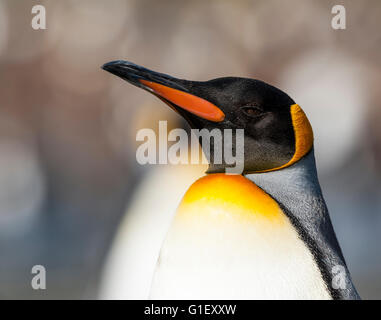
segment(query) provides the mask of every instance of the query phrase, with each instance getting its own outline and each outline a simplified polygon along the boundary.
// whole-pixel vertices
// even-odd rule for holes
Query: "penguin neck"
[[[326,204],[324,200],[318,179],[313,148],[308,154],[295,164],[281,170],[262,173],[252,173],[244,176],[250,180],[276,200],[296,229],[301,239],[305,242],[313,256],[321,272],[323,278],[333,298],[340,299],[355,299],[359,298],[358,294],[352,283],[349,272],[333,229]],[[334,289],[338,286],[332,284],[337,271],[334,270],[344,270],[344,280],[339,289]]]
[[[299,161],[293,165],[280,170],[261,173],[253,173],[247,174],[244,176],[253,182],[286,207],[295,205],[288,210],[292,209],[292,213],[296,216],[304,217],[305,215],[312,214],[313,209],[316,209],[316,206],[326,214],[328,213],[318,179],[313,148],[310,152]],[[318,198],[319,202],[315,202]]]

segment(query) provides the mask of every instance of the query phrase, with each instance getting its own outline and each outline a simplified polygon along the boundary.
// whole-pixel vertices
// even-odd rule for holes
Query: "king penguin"
[[[153,71],[127,61],[119,60],[103,64],[103,69],[157,96],[185,119],[192,129],[226,130],[244,129],[244,161],[242,174],[227,174],[228,163],[216,164],[213,160],[214,140],[210,139],[210,162],[206,175],[194,182],[186,192],[178,207],[161,249],[151,284],[150,298],[155,299],[359,299],[334,231],[318,180],[313,147],[313,132],[309,121],[300,106],[284,92],[262,81],[247,78],[227,77],[204,81],[189,81]],[[233,151],[238,148],[232,144]],[[205,148],[201,139],[201,147]]]

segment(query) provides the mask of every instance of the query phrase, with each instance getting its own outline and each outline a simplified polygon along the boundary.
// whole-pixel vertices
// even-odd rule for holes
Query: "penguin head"
[[[247,78],[229,77],[219,78],[207,81],[190,81],[173,77],[147,69],[127,61],[118,60],[104,64],[103,69],[155,95],[177,112],[187,121],[192,129],[223,130],[232,128],[233,138],[232,150],[234,154],[236,149],[234,136],[237,129],[244,129],[244,173],[264,172],[282,169],[291,165],[298,161],[312,149],[313,141],[312,127],[302,109],[284,92],[262,81]],[[226,166],[224,162],[218,165],[213,163],[214,139],[210,139],[210,160],[209,173],[224,172]]]

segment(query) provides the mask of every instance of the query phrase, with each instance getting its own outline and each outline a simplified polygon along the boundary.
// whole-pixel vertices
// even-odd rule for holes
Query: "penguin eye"
[[[243,112],[247,115],[251,117],[256,117],[262,114],[263,114],[263,110],[255,106],[246,106],[242,108]]]

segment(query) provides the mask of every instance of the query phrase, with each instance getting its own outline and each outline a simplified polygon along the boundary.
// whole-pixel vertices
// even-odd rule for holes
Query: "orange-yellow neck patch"
[[[178,209],[177,215],[183,218],[191,215],[193,220],[197,215],[205,219],[205,216],[214,217],[217,219],[233,219],[258,220],[258,218],[263,218],[272,222],[284,222],[286,218],[276,201],[251,181],[241,175],[228,175],[220,173],[206,175],[196,181],[187,191]]]

